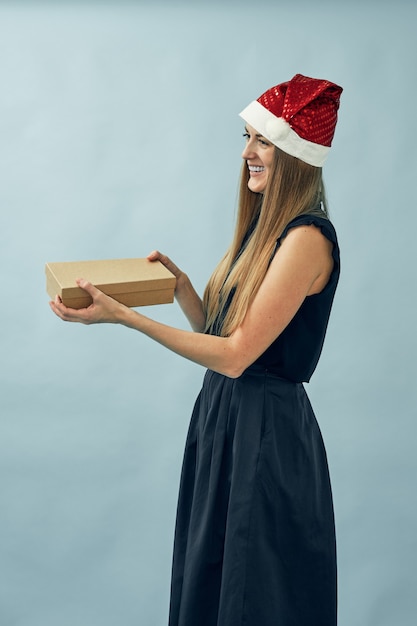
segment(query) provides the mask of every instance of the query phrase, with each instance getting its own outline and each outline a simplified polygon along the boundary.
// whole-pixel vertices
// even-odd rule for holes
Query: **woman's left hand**
[[[63,304],[61,298],[57,295],[54,301],[50,301],[50,307],[55,314],[64,321],[73,322],[77,322],[89,325],[97,323],[118,323],[118,314],[126,307],[115,300],[98,289],[89,282],[83,279],[77,279],[78,286],[89,294],[93,300],[92,304],[86,308],[80,309],[69,308]]]

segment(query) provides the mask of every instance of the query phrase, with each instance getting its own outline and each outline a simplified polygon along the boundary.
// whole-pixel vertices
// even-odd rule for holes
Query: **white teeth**
[[[250,172],[260,172],[264,171],[265,168],[260,166],[251,166],[249,165],[248,167]]]

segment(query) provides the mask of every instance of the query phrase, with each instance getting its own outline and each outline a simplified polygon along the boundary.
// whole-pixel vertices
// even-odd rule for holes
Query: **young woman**
[[[326,455],[320,431],[302,383],[309,381],[319,359],[339,275],[339,251],[335,231],[327,215],[321,171],[334,134],[341,88],[329,81],[299,76],[270,89],[240,113],[246,123],[239,211],[233,243],[211,277],[201,301],[186,275],[167,257],[155,250],[148,259],[161,261],[177,277],[176,298],[195,332],[179,330],[159,323],[114,301],[82,278],[77,283],[93,297],[93,304],[84,310],[68,310],[57,297],[49,306],[61,319],[89,324],[102,322],[122,324],[143,333],[182,356],[207,367],[203,386],[195,404],[187,439],[180,488],[174,549],[169,626],[336,626],[336,552],[332,498]]]

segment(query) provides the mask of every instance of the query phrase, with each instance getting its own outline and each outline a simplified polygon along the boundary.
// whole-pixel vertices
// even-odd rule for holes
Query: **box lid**
[[[46,263],[45,271],[54,278],[68,298],[75,298],[86,293],[76,285],[76,278],[83,278],[87,280],[110,296],[120,293],[126,294],[141,291],[148,291],[175,288],[176,278],[160,261],[150,261],[145,258],[101,260],[68,262]]]

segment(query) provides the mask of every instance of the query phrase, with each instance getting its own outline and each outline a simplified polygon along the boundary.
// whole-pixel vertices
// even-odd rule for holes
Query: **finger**
[[[82,289],[88,293],[92,298],[97,297],[101,292],[93,285],[88,281],[82,278],[80,278],[76,280],[77,285]]]
[[[149,254],[147,258],[148,260],[153,261],[159,260],[162,264],[167,265],[174,265],[170,259],[169,258],[169,257],[163,254],[159,251],[155,250]]]
[[[61,300],[60,300],[59,296],[56,296],[55,300],[49,302],[49,305],[54,314],[58,316],[61,319],[65,321],[72,321],[68,316],[67,312],[69,309],[63,305]]]
[[[89,324],[93,323],[91,316],[91,308],[78,309],[74,309],[66,306],[56,298],[55,301],[50,301],[49,303],[50,307],[55,314],[62,320],[68,322],[76,322],[85,324]]]
[[[169,257],[156,250],[151,253],[147,258],[152,261],[158,260],[173,274],[178,278],[182,272],[171,260]]]
[[[161,253],[157,250],[155,250],[148,254],[147,259],[151,261],[159,260],[160,254]]]

